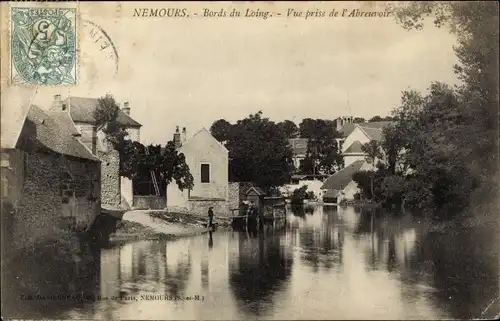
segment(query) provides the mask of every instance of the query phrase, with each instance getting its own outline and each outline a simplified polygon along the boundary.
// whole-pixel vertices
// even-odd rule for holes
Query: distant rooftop
[[[67,98],[61,103],[69,105],[69,112],[73,121],[77,122],[90,123],[94,123],[95,121],[93,114],[98,104],[98,98],[77,97],[71,96]],[[121,125],[125,126],[134,127],[141,127],[142,125],[136,121],[120,109],[118,113],[118,121]]]

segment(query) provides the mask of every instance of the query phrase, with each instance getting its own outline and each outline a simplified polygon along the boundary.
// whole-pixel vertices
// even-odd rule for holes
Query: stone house
[[[101,179],[100,171],[101,163],[79,139],[78,132],[67,114],[45,111],[35,106],[31,106],[22,119],[18,119],[18,124],[6,130],[2,125],[2,136],[7,135],[9,140],[2,140],[1,152],[2,158],[1,166],[2,192],[2,250],[18,250],[29,248],[46,240],[60,239],[69,235],[73,232],[88,230],[100,211]],[[2,118],[7,108],[15,108],[11,106],[2,108]]]
[[[194,187],[190,190],[181,191],[174,181],[167,186],[167,206],[170,210],[187,212],[199,215],[206,215],[209,207],[212,206],[216,215],[229,216],[232,209],[239,207],[239,183],[228,183],[228,177],[229,167],[228,150],[210,134],[208,130],[203,128],[194,134],[190,139],[186,139],[186,130],[183,128],[182,136],[177,127],[173,140],[178,152],[184,154],[186,162],[194,179]]]
[[[358,160],[365,160],[367,155],[362,150],[363,145],[373,140],[380,142],[382,141],[382,129],[392,122],[386,121],[381,121],[379,122],[371,122],[354,124],[353,129],[343,142],[342,149],[342,153],[344,160],[344,166],[348,166]],[[374,160],[377,162],[382,160]]]
[[[51,108],[51,112],[67,114],[77,131],[77,135],[90,151],[101,160],[101,168],[102,182],[101,191],[102,203],[108,205],[129,208],[132,203],[132,184],[130,180],[119,176],[119,154],[105,138],[104,133],[95,126],[95,120],[93,114],[98,104],[98,98],[93,98],[75,97],[71,96],[61,101],[61,95],[55,95]],[[118,112],[118,121],[126,130],[128,134],[128,139],[135,141],[140,141],[140,129],[142,125],[129,116],[131,109],[129,103],[125,102],[122,109]]]

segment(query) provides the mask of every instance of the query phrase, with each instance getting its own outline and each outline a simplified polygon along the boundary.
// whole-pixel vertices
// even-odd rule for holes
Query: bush
[[[292,194],[291,200],[291,204],[294,205],[302,205],[305,198],[306,200],[307,196],[307,186],[304,185],[304,186],[294,190]]]

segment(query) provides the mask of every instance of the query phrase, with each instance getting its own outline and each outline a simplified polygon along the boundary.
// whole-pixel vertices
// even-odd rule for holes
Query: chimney
[[[186,142],[187,136],[186,126],[185,128],[184,126],[182,130],[181,141],[182,143]]]
[[[54,100],[53,98],[52,106],[51,106],[54,111],[63,111],[63,103],[62,105],[61,95],[54,95]]]
[[[342,121],[341,117],[338,117],[336,120],[336,130],[340,132],[340,131],[342,128]]]
[[[179,131],[179,126],[176,126],[176,130],[173,136],[173,139],[174,145],[176,149],[180,147],[182,145],[181,138]]]
[[[124,105],[122,109],[127,115],[130,115],[130,108],[128,100],[127,102],[124,102],[123,105]]]

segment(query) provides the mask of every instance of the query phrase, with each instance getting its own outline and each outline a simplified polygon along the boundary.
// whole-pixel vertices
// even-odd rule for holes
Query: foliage
[[[353,123],[362,123],[366,122],[365,118],[360,117],[356,117],[353,119]]]
[[[482,195],[491,191],[490,197],[498,190],[498,183],[493,181],[498,167],[498,78],[499,34],[498,3],[485,1],[479,2],[409,2],[402,5],[395,6],[394,11],[399,22],[407,29],[422,29],[426,18],[433,17],[435,25],[439,27],[447,26],[457,37],[458,43],[455,50],[459,63],[454,66],[455,72],[463,84],[456,89],[456,96],[462,108],[455,113],[456,119],[447,137],[452,137],[454,144],[457,148],[457,153],[464,163],[468,164],[467,168],[483,182]]]
[[[449,213],[457,213],[469,204],[473,192],[482,184],[484,192],[498,188],[491,178],[495,176],[497,155],[494,151],[498,141],[497,127],[498,123],[498,5],[491,2],[406,2],[395,6],[396,16],[403,27],[421,29],[426,17],[432,16],[437,27],[448,25],[457,38],[459,44],[454,48],[460,63],[454,67],[457,75],[464,83],[454,88],[438,82],[431,83],[428,93],[424,94],[411,90],[403,92],[401,105],[393,111],[394,123],[384,128],[382,146],[387,162],[387,168],[381,180],[376,178],[381,174],[375,173],[373,181],[368,173],[358,173],[353,176],[360,186],[363,194],[388,207],[398,205],[419,210],[427,214],[438,214],[443,218],[449,218]],[[374,188],[367,188],[372,181]]]
[[[93,113],[93,116],[95,120],[94,124],[99,132],[100,129],[105,133],[107,140],[112,144],[115,149],[119,149],[121,144],[123,144],[123,141],[127,135],[125,128],[118,122],[118,115],[120,110],[113,96],[107,93],[105,96],[98,99],[97,106]]]
[[[262,111],[236,122],[238,123],[231,125],[226,146],[229,152],[230,181],[245,181],[252,182],[258,186],[266,190],[273,187],[280,186],[288,182],[293,168],[292,159],[292,152],[290,148],[285,134],[278,125],[267,118],[262,118]],[[219,121],[219,125],[223,123]]]
[[[210,132],[212,136],[220,142],[225,142],[229,140],[231,132],[232,126],[229,122],[223,119],[218,119],[220,120],[215,121],[210,128]]]
[[[291,197],[291,202],[292,206],[302,205],[304,200],[304,199],[308,199],[310,196],[307,191],[308,187],[305,185],[303,185],[303,186],[294,190]]]
[[[308,138],[308,145],[305,159],[301,163],[300,172],[304,174],[314,174],[320,172],[328,174],[334,173],[335,170],[343,167],[343,159],[337,147],[335,139],[342,137],[335,129],[334,122],[326,120],[305,118],[299,125],[301,138]]]
[[[299,136],[299,129],[297,125],[293,122],[289,120],[285,120],[283,121],[278,123],[277,125],[281,130],[287,138],[295,138]]]
[[[368,159],[371,164],[375,164],[375,160],[377,159],[381,159],[382,157],[381,147],[379,142],[375,140],[372,140],[367,143],[363,145],[362,146],[362,152],[366,154]]]
[[[151,181],[151,171],[156,176],[161,196],[165,195],[167,187],[174,179],[180,190],[191,189],[194,187],[194,181],[188,165],[186,164],[184,154],[176,152],[173,141],[169,141],[165,147],[158,145],[153,145],[145,146],[138,142],[133,142],[126,139],[120,154],[120,175],[138,181]]]
[[[382,117],[377,115],[377,116],[372,117],[369,121],[370,122],[389,121],[393,121],[394,119],[394,118],[390,116]]]
[[[124,127],[118,122],[119,108],[112,95],[107,95],[98,99],[98,104],[93,114],[97,130],[102,130],[106,135],[106,139],[112,143],[114,148],[119,152],[120,158],[120,175],[138,181],[151,180],[151,172],[153,172],[158,181],[160,192],[163,196],[166,191],[166,186],[173,180],[175,180],[180,189],[188,189],[193,187],[193,178],[185,161],[183,154],[178,154],[173,145],[170,141],[164,149],[159,146],[148,146],[148,154],[145,146],[138,142],[133,142],[126,139],[127,133]]]

